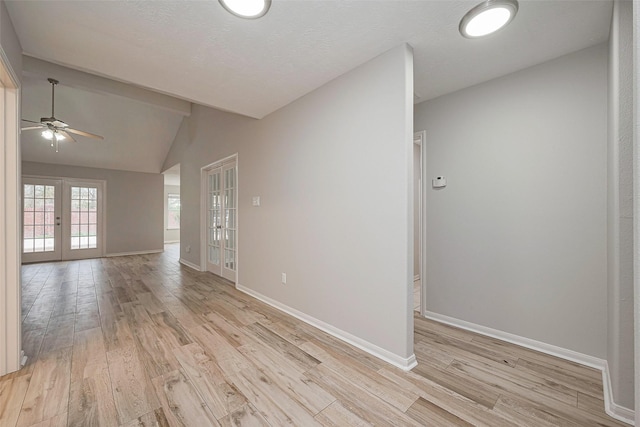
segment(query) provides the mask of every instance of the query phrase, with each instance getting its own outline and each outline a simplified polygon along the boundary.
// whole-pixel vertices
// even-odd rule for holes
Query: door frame
[[[22,352],[21,327],[21,231],[22,223],[20,215],[22,211],[21,170],[21,157],[19,145],[20,125],[20,81],[2,47],[0,45],[0,149],[0,200],[0,325],[4,325],[0,330],[0,376],[18,370],[26,361]]]
[[[100,231],[102,234],[98,248],[101,253],[94,258],[105,257],[106,253],[107,219],[107,180],[101,180],[67,177],[32,175],[25,175],[20,178],[22,183],[22,178],[37,179],[47,179],[60,180],[62,185],[62,194],[64,194],[64,188],[67,183],[86,183],[101,186],[102,194],[102,202],[99,210],[99,214],[101,218]],[[61,200],[61,214],[62,218],[61,233],[68,231],[64,214],[64,200]],[[70,251],[63,249],[67,246],[64,241],[64,233],[61,238],[63,248],[61,257],[63,261],[69,260],[82,259],[73,257],[65,258],[65,253]],[[22,228],[20,228],[19,235],[22,236]],[[22,215],[22,208],[20,208],[21,213]],[[62,195],[61,199],[65,198]]]
[[[426,290],[426,249],[425,245],[426,241],[426,207],[425,209],[427,183],[426,162],[426,151],[425,147],[426,135],[426,131],[422,130],[414,133],[414,143],[420,147],[420,165],[421,171],[420,179],[419,200],[417,201],[419,204],[419,244],[420,258],[419,262],[420,288],[420,315],[425,317],[427,299]]]
[[[199,264],[200,271],[207,271],[207,228],[208,194],[208,188],[207,175],[209,170],[224,166],[231,163],[235,162],[236,174],[236,208],[238,208],[239,202],[239,170],[238,153],[231,155],[201,167],[200,174],[200,266]],[[237,286],[239,274],[239,246],[240,222],[238,213],[239,209],[236,209],[236,278],[234,284]]]

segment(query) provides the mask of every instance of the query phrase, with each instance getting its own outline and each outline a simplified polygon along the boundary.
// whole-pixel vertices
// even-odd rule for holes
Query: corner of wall
[[[188,135],[188,123],[191,116],[184,116],[165,158],[161,170],[165,171],[170,168],[181,162],[181,159],[188,145],[189,140]]]
[[[608,361],[604,360],[604,365],[602,369],[603,392],[604,396],[605,412],[610,416],[615,419],[634,426],[635,414],[634,410],[616,404],[613,398],[613,391]]]
[[[633,371],[633,357],[634,349],[631,343],[633,334],[633,308],[629,301],[633,292],[633,244],[628,237],[631,232],[633,187],[632,158],[632,141],[633,137],[632,120],[633,103],[632,96],[633,81],[632,74],[632,50],[633,38],[631,2],[616,0],[613,4],[613,10],[609,42],[608,75],[607,205],[607,364],[605,388],[605,401],[614,413],[621,412],[623,417],[628,416],[627,406],[633,406],[633,382],[629,380]]]

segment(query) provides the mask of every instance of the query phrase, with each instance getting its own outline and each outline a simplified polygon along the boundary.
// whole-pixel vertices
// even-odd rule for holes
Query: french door
[[[23,223],[22,258],[24,263],[91,258],[103,256],[103,235],[102,230],[104,205],[103,201],[104,185],[101,181],[23,177]]]
[[[207,186],[207,243],[206,247],[207,253],[207,270],[223,277],[235,283],[237,267],[237,172],[236,161],[231,162],[207,170],[206,182]]]
[[[22,258],[23,262],[38,262],[58,260],[62,260],[61,229],[61,201],[62,181],[57,179],[31,178],[23,178],[23,221]]]

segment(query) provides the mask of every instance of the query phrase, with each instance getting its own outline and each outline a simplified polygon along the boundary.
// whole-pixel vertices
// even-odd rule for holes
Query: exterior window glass
[[[167,207],[168,212],[167,229],[172,230],[176,229],[180,229],[180,194],[168,194]]]

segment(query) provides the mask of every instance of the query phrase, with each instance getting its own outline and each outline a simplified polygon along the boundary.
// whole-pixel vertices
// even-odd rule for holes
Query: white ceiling
[[[521,0],[519,13],[511,25],[496,35],[480,40],[467,40],[458,33],[459,19],[480,0],[382,0],[376,1],[296,0],[274,0],[270,12],[260,20],[241,20],[224,11],[217,1],[10,1],[7,6],[25,53],[31,56],[137,85],[205,105],[257,118],[261,118],[371,58],[403,42],[409,42],[414,48],[415,91],[422,101],[500,76],[607,40],[612,8],[611,1],[575,0],[559,1]],[[60,107],[60,117],[66,119],[77,113],[81,122],[71,124],[97,133],[109,131],[89,121],[95,107],[119,120],[130,120],[132,114],[117,111],[118,105],[83,104],[95,100],[89,95],[77,93],[83,98]],[[25,107],[31,118],[39,115],[46,106],[31,106],[26,87]],[[149,119],[159,126],[163,126],[161,117],[146,111]],[[90,164],[98,153],[91,149],[85,155]],[[108,141],[115,144],[120,137],[113,135]],[[79,111],[66,113],[75,107]],[[135,135],[143,139],[149,135]]]

